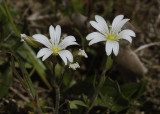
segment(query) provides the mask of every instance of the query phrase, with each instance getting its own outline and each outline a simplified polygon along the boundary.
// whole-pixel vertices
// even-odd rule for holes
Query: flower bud
[[[78,55],[83,56],[86,58],[88,58],[87,54],[86,54],[85,50],[83,50],[79,49]]]
[[[78,63],[78,62],[72,64],[71,65],[70,63],[69,68],[73,68],[71,69],[76,70],[77,68],[81,68],[80,67]]]
[[[41,45],[37,42],[35,42],[33,38],[29,36],[28,36],[25,34],[21,34],[21,42],[25,42],[32,46],[36,48],[40,46]]]

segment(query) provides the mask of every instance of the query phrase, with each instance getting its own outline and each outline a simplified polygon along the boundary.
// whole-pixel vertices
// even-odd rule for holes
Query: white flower
[[[100,32],[95,32],[88,34],[86,38],[88,40],[92,40],[89,43],[89,45],[95,44],[95,43],[103,41],[106,41],[105,50],[106,50],[106,54],[109,56],[112,52],[112,49],[114,53],[117,57],[119,50],[119,45],[118,41],[121,39],[123,39],[128,40],[131,44],[132,40],[131,36],[134,37],[136,36],[134,32],[133,31],[128,29],[122,30],[121,30],[124,24],[128,21],[130,20],[128,19],[123,19],[124,15],[119,15],[115,17],[113,21],[111,26],[108,26],[105,20],[100,16],[96,15],[95,18],[96,21],[90,21],[90,23],[95,29],[99,31]]]
[[[86,54],[85,50],[83,50],[79,49],[78,55],[83,56],[86,58],[88,58],[87,54]]]
[[[71,69],[76,70],[77,68],[81,68],[80,67],[78,63],[78,62],[72,64],[71,65],[70,63],[69,68],[73,68]]]
[[[45,48],[43,48],[38,52],[37,57],[39,58],[43,56],[42,61],[46,60],[51,54],[55,55],[59,55],[62,59],[64,62],[66,66],[67,64],[67,60],[69,60],[69,62],[73,62],[73,57],[70,51],[64,49],[71,45],[79,45],[76,42],[76,40],[74,36],[68,36],[66,37],[62,40],[60,40],[61,32],[61,28],[58,24],[55,28],[51,25],[49,28],[49,33],[51,38],[49,39],[45,36],[41,34],[36,34],[32,36],[34,39],[36,41],[44,45],[45,46],[47,47]]]

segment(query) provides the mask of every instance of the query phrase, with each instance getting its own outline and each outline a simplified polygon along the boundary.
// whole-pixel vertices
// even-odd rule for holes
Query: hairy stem
[[[57,78],[55,72],[56,58],[56,56],[53,60],[52,58],[53,69],[52,73],[53,71],[53,84],[54,82],[53,87],[54,85],[56,95],[55,100],[55,109],[54,114],[58,114],[59,112],[60,96],[60,86],[59,86]]]
[[[60,89],[58,85],[57,85],[55,89],[56,89],[56,97],[55,110],[55,114],[58,114],[59,107],[60,97]]]
[[[38,114],[42,114],[42,111],[41,110],[34,99],[31,97],[30,97],[32,101],[32,102],[36,108],[36,109],[38,113]]]
[[[96,98],[97,98],[99,91],[100,90],[96,89],[90,101],[89,108],[86,109],[85,114],[88,114],[92,107]]]

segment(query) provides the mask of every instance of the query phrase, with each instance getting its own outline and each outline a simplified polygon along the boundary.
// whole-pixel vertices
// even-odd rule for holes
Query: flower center
[[[115,41],[116,40],[116,36],[113,34],[108,34],[107,36],[106,34],[106,39],[111,41]]]
[[[54,53],[52,54],[57,55],[57,53],[61,50],[57,47],[55,47],[51,49]]]

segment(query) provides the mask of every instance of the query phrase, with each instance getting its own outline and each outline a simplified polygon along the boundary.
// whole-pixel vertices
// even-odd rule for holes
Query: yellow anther
[[[107,40],[111,40],[112,41],[116,40],[116,36],[113,34],[108,34],[106,37]]]
[[[52,51],[55,53],[52,54],[57,55],[57,53],[61,50],[57,47],[53,48],[52,47]]]

